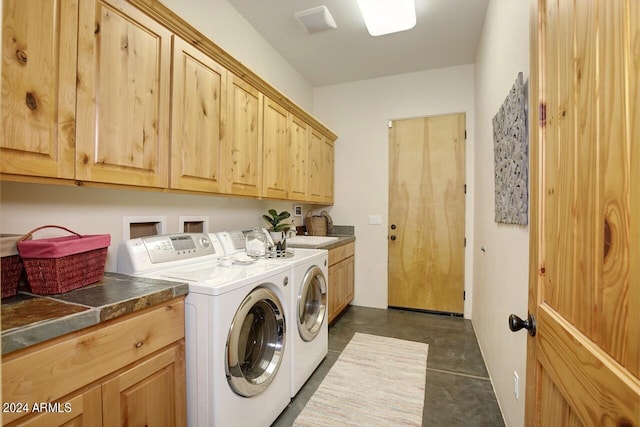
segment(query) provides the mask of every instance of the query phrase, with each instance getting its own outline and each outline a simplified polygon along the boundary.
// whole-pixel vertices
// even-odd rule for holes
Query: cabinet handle
[[[144,343],[143,341],[140,341],[136,343],[135,346],[137,348],[138,348],[142,347]]]

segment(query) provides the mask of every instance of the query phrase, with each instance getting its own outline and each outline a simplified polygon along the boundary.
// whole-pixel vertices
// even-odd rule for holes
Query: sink
[[[322,236],[306,236],[296,236],[288,238],[286,241],[288,245],[297,246],[304,246],[315,247],[324,245],[338,240],[338,237]]]

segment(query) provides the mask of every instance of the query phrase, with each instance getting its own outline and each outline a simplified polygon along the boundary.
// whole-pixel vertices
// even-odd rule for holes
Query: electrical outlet
[[[514,395],[516,400],[519,400],[519,377],[516,371],[513,372],[514,378],[513,376],[514,386]]]

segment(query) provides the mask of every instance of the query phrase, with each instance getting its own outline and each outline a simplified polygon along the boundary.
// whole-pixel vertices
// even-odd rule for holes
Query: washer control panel
[[[217,236],[224,250],[227,255],[245,251],[245,238],[248,233],[255,229],[240,229],[237,230],[218,232]],[[273,246],[273,242],[267,230],[263,228],[258,229],[265,235],[266,244],[269,248]]]

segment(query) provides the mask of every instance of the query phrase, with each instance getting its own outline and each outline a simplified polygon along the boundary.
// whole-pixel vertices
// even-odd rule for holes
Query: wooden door
[[[262,195],[269,198],[288,199],[289,171],[289,147],[288,124],[288,112],[285,108],[266,97],[264,104],[263,152],[263,180]]]
[[[532,100],[531,165],[531,223],[529,311],[537,320],[537,333],[528,339],[526,408],[526,424],[540,426],[640,426],[640,31],[640,2],[619,0],[535,0],[531,10],[531,96]]]
[[[308,189],[309,185],[308,174],[309,140],[309,127],[304,121],[293,115],[290,115],[289,130],[290,128],[290,137],[289,158],[290,164],[289,187],[289,200],[295,200],[306,201],[308,196]]]
[[[171,427],[186,426],[185,369],[184,358],[180,355],[184,354],[184,342],[182,341],[139,363],[129,370],[102,384],[103,427],[130,426],[140,426]]]
[[[171,172],[170,184],[172,188],[208,192],[220,192],[224,191],[223,154],[224,135],[223,130],[223,122],[226,115],[227,72],[222,66],[194,47],[178,37],[174,37],[173,54],[173,77],[171,105],[172,109]]]
[[[60,178],[74,178],[76,87],[77,25],[78,0],[3,0],[2,5],[2,71],[1,110],[2,126],[0,145],[0,169],[1,173]]]
[[[451,313],[464,313],[464,253],[465,237],[464,233],[465,191],[465,114],[460,114],[446,115],[393,121],[389,132],[390,144],[389,197],[388,296],[389,306]]]
[[[226,191],[232,194],[251,196],[257,196],[261,195],[262,163],[262,150],[263,106],[264,96],[257,89],[229,72],[227,97],[228,101],[227,120],[227,128],[225,138],[225,157]]]
[[[80,20],[78,42],[77,133],[76,173],[79,180],[157,187],[168,187],[169,151],[169,108],[171,60],[171,35],[168,30],[123,0],[88,0],[80,2]]]

